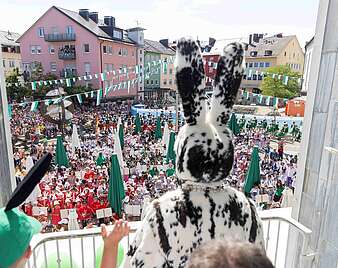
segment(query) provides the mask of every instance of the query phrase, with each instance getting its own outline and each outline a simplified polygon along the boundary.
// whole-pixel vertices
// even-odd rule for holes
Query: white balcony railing
[[[101,258],[103,244],[100,233],[100,228],[94,228],[92,229],[44,234],[40,234],[34,237],[31,244],[32,245],[33,253],[26,267],[27,268],[49,268],[53,267],[62,268],[90,268],[99,267],[99,261]],[[303,238],[303,245],[301,250],[300,263],[306,258],[313,255],[309,247],[309,239],[312,232],[308,228],[291,218],[291,209],[276,209],[259,212],[261,219],[262,217],[265,238],[266,250],[268,256],[274,264],[276,268],[286,267],[286,258],[293,258],[294,256],[287,255],[287,248],[288,236],[290,228],[294,228]],[[120,242],[125,254],[129,247],[129,243],[133,240],[134,233],[139,226],[141,222],[130,222],[132,233]],[[306,267],[301,264],[300,268]]]

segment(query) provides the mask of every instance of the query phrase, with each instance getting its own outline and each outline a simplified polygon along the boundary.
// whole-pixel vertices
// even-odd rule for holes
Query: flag
[[[288,84],[289,77],[288,76],[284,76],[283,82],[285,86],[286,85]]]
[[[160,117],[157,117],[156,125],[155,134],[155,138],[157,139],[161,139],[162,137],[161,122]]]
[[[273,106],[278,109],[279,99],[280,98],[276,97],[273,99]]]
[[[71,83],[70,78],[67,78],[66,81],[66,85],[67,87],[71,87]]]
[[[98,77],[98,74],[94,74],[94,76],[97,80]]]
[[[114,211],[120,218],[122,215],[122,201],[125,197],[125,194],[123,182],[121,174],[121,171],[117,156],[116,154],[113,154],[111,158],[111,166],[109,179],[108,198],[108,199],[110,206]]]
[[[258,102],[261,104],[263,100],[263,95],[259,95],[258,98]]]
[[[119,137],[121,148],[123,151],[124,145],[124,130],[123,125],[121,122],[118,127],[119,127],[118,131],[119,135]]]
[[[96,106],[100,105],[101,97],[102,99],[102,94],[103,92],[102,91],[104,90],[100,89],[96,91],[98,92],[97,93]]]
[[[237,136],[240,132],[239,126],[238,126],[236,117],[235,113],[232,113],[232,114],[229,121],[228,126],[231,131],[232,131],[235,136]]]
[[[30,111],[33,112],[35,112],[37,110],[38,106],[38,101],[33,101],[35,102],[32,102]]]
[[[254,186],[260,183],[260,168],[259,164],[260,160],[259,157],[258,148],[256,147],[254,147],[251,155],[251,159],[244,186],[244,191],[246,195],[250,195],[251,190],[253,187]]]
[[[166,158],[167,164],[170,161],[172,161],[172,163],[175,163],[176,155],[174,150],[175,138],[175,132],[171,132],[170,134],[168,147],[167,151]]]
[[[91,93],[91,98],[94,98],[94,91],[89,92]]]
[[[37,83],[36,81],[32,82],[31,81],[31,86],[33,91],[37,90],[36,89]]]
[[[96,166],[101,166],[105,164],[106,160],[102,153],[103,152],[99,152],[99,154],[96,160]]]
[[[270,96],[266,96],[266,105],[268,105],[269,107],[270,103]]]
[[[127,83],[128,95],[130,92],[130,80],[129,79]]]
[[[140,118],[138,112],[137,114],[134,121],[135,129],[133,130],[137,133],[139,133],[141,130],[141,123]]]
[[[69,167],[69,163],[65,148],[63,144],[63,141],[61,136],[57,136],[56,151],[56,164],[60,167],[64,166],[65,167]]]
[[[8,104],[8,117],[11,118],[12,118],[12,104]]]
[[[100,73],[101,81],[105,81],[106,79],[106,73]]]
[[[79,103],[80,104],[82,104],[83,103],[81,94],[77,94],[76,96]]]

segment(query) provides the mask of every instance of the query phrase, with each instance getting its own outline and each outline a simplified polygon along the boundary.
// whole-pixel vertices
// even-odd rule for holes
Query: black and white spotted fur
[[[210,111],[207,106],[204,88],[204,69],[200,49],[195,41],[183,38],[177,43],[176,62],[176,75],[178,91],[182,99],[186,123],[179,132],[175,145],[176,153],[176,173],[183,186],[179,189],[169,192],[149,205],[145,217],[128,254],[127,267],[180,267],[184,267],[192,251],[201,244],[212,239],[233,238],[252,242],[264,249],[264,244],[261,220],[257,215],[254,204],[246,198],[244,194],[232,188],[220,186],[232,168],[234,151],[232,140],[232,134],[226,126],[239,88],[244,69],[243,57],[244,49],[240,43],[233,43],[224,48],[223,54],[218,63]]]

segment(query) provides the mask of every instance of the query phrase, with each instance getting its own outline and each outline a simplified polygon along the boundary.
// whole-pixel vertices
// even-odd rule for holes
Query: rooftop
[[[266,56],[264,51],[268,50],[272,51],[271,57],[275,57],[280,54],[282,50],[292,39],[296,37],[295,35],[291,35],[289,36],[285,36],[277,37],[279,36],[274,36],[263,38],[257,43],[252,43],[253,47],[249,45],[248,49],[245,53],[246,58],[247,57],[251,57],[251,52],[256,51],[257,51],[257,55],[254,57],[262,57]]]
[[[176,53],[170,48],[165,47],[164,45],[157,41],[149,40],[150,39],[145,39],[144,42],[144,50],[149,52],[153,52],[162,54],[173,55]]]
[[[15,41],[20,37],[20,34],[14,32],[6,31],[0,31],[0,44],[3,45],[12,46],[16,46],[20,45]]]
[[[88,21],[83,18],[78,12],[73,11],[59,7],[54,6],[52,7],[58,10],[85,28],[89,31],[96,35],[97,37],[102,38],[109,39],[113,40],[113,38],[103,31],[99,26],[103,26],[105,25],[101,19],[98,23],[96,23],[90,19]],[[123,35],[123,37],[122,41],[131,43],[135,43],[125,35]]]

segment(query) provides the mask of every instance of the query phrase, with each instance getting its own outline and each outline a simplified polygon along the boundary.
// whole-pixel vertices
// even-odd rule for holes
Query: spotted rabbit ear
[[[211,109],[208,115],[208,121],[213,124],[217,128],[225,128],[229,119],[238,91],[244,71],[244,65],[243,61],[244,53],[245,46],[240,43],[231,43],[224,48],[223,53],[218,62],[211,104]]]
[[[20,183],[12,194],[10,199],[7,204],[5,210],[6,211],[10,210],[22,204],[31,193],[35,187],[41,180],[47,171],[50,165],[52,159],[52,155],[49,153],[47,153],[36,163],[25,177]]]
[[[205,76],[202,58],[200,48],[194,40],[182,38],[177,43],[175,66],[176,64],[176,78],[178,91],[182,99],[182,102],[185,120],[188,125],[195,125],[199,122],[204,122],[206,117],[206,109],[205,82]]]

